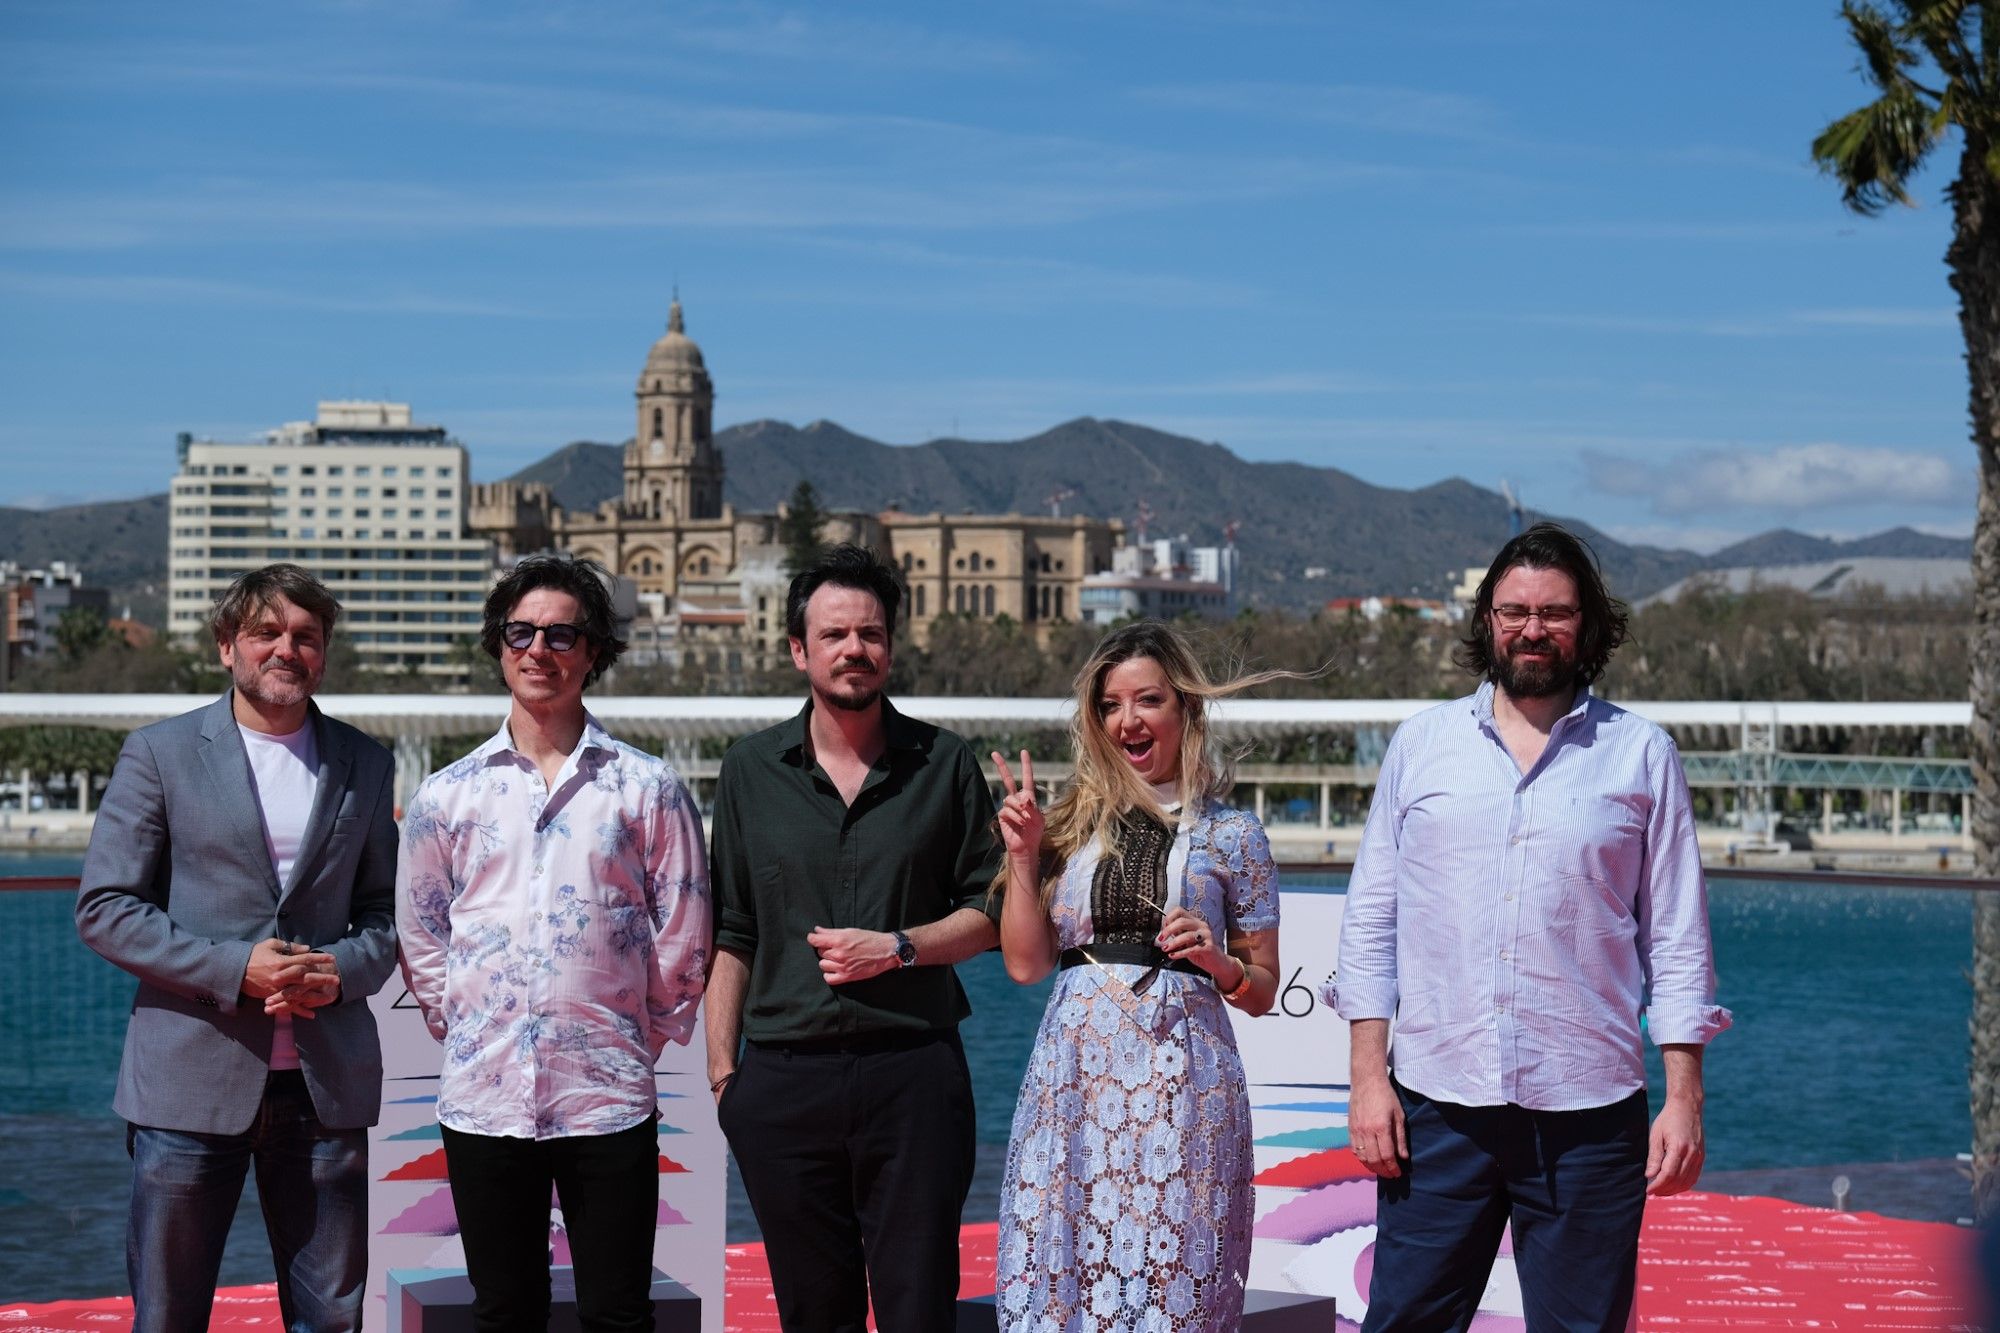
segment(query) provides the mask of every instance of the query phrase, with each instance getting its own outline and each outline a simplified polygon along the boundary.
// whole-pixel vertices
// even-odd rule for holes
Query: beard
[[[1494,683],[1511,697],[1517,699],[1547,698],[1573,691],[1577,682],[1575,653],[1553,640],[1517,641],[1504,653],[1496,654],[1489,674]],[[1523,653],[1524,648],[1538,651]]]
[[[882,694],[882,673],[878,673],[875,663],[865,660],[844,661],[826,689],[819,691],[830,706],[852,712],[866,711],[878,701]]]
[[[827,703],[831,706],[845,711],[858,712],[866,711],[880,699],[882,692],[879,687],[871,687],[852,694],[828,694],[824,696]]]
[[[232,683],[237,691],[253,701],[272,707],[291,707],[309,699],[318,685],[318,678],[303,667],[288,671],[268,663],[261,669],[239,659],[232,673]]]

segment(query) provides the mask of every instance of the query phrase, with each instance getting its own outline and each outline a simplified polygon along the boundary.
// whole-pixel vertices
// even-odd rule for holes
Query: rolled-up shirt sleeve
[[[1401,808],[1400,780],[1404,765],[1405,730],[1399,729],[1384,756],[1346,896],[1335,975],[1322,987],[1322,998],[1346,1021],[1393,1018],[1398,1001],[1396,892],[1400,858]]]
[[[444,1008],[447,955],[452,937],[451,908],[458,892],[452,876],[449,830],[427,782],[417,792],[405,817],[401,853],[397,862],[395,896],[396,927],[404,981],[432,1036],[441,1042],[449,1035]]]
[[[1706,889],[1688,787],[1676,747],[1662,735],[1646,756],[1654,798],[1647,826],[1646,852],[1637,901],[1637,942],[1647,990],[1647,1028],[1655,1044],[1704,1044],[1731,1025],[1731,1012],[1715,1004],[1717,986],[1707,908]]]
[[[738,818],[740,800],[736,787],[734,767],[729,756],[723,762],[712,806],[710,853],[710,884],[713,900],[713,947],[752,956],[758,947],[759,927],[754,891]]]
[[[953,883],[950,894],[952,910],[977,908],[998,924],[1002,897],[989,892],[999,867],[1001,845],[995,825],[995,804],[980,764],[969,748],[961,745],[955,778],[961,806],[959,847],[954,858]]]
[[[662,782],[652,812],[647,873],[647,896],[653,931],[653,955],[647,1002],[650,1050],[656,1063],[667,1042],[687,1043],[703,992],[711,939],[711,907],[707,860],[700,818],[693,800],[679,779],[670,776]]]

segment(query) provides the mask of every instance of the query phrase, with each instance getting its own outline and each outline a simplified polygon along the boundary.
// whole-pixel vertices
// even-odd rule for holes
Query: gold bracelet
[[[1247,994],[1251,986],[1250,965],[1244,960],[1237,958],[1242,971],[1242,977],[1238,984],[1232,989],[1223,993],[1224,1000],[1233,1002],[1240,999]]]

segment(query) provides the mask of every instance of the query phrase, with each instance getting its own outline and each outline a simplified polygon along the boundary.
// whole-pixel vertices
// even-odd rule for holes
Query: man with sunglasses
[[[481,1333],[548,1328],[551,1188],[558,1197],[574,1265],[579,1320],[586,1331],[652,1328],[650,1286],[658,1197],[655,1065],[667,1041],[687,1042],[703,988],[711,920],[700,814],[677,774],[661,760],[611,738],[584,707],[582,695],[622,653],[604,571],[592,561],[537,555],[522,561],[498,582],[486,602],[481,645],[498,660],[512,701],[506,721],[491,739],[422,783],[406,815],[396,897],[403,970],[412,997],[446,1052],[437,1102],[449,1178]]]
[[[1543,522],[1506,543],[1482,580],[1458,662],[1484,680],[1475,694],[1417,715],[1400,727],[1385,756],[1346,899],[1337,975],[1326,998],[1351,1025],[1350,1147],[1378,1179],[1378,1231],[1363,1331],[1465,1328],[1483,1295],[1502,1233],[1509,1225],[1528,1328],[1625,1330],[1631,1313],[1644,1200],[1691,1188],[1703,1165],[1701,1053],[1731,1017],[1717,1005],[1703,878],[1687,787],[1674,743],[1661,729],[1591,693],[1627,624],[1586,547],[1562,527]],[[1665,1107],[1648,1129],[1641,1018],[1664,1056]]]

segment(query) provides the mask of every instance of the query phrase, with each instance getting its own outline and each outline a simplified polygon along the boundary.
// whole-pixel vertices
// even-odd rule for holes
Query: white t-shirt
[[[310,720],[298,730],[285,735],[269,735],[238,724],[250,763],[268,850],[281,889],[286,883],[296,861],[312,811],[318,783],[318,759],[313,725]],[[299,1068],[290,1015],[277,1018],[269,1065],[274,1071]]]

